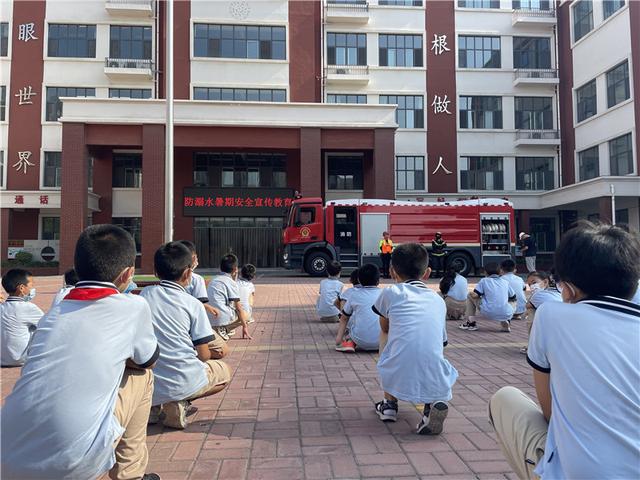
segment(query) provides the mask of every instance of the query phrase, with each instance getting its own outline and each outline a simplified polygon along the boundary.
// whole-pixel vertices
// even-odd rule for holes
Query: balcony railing
[[[558,79],[558,69],[516,69],[515,74],[517,79]]]
[[[516,140],[559,140],[560,135],[558,130],[516,130]]]
[[[347,1],[335,0],[327,0],[327,9],[336,10],[355,12],[368,12],[369,9],[368,2],[363,0],[351,0]]]
[[[513,14],[524,17],[540,17],[551,18],[555,17],[555,9],[551,8],[547,9],[527,8],[514,9]]]
[[[132,59],[110,58],[108,56],[105,60],[105,68],[135,69],[153,69],[153,61],[150,59]]]
[[[325,68],[326,75],[338,75],[359,76],[364,77],[368,76],[369,72],[369,67],[366,65],[330,65]]]
[[[105,0],[107,5],[132,5],[147,6],[151,6],[153,1],[154,0]]]

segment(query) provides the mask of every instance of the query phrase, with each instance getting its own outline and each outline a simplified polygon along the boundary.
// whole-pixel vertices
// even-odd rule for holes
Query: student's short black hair
[[[136,248],[133,237],[125,230],[119,226],[107,224],[88,226],[80,235],[75,247],[74,264],[80,281],[90,281],[113,282],[124,269],[135,266]]]
[[[181,241],[173,241],[165,244],[158,248],[154,255],[154,268],[157,276],[162,280],[177,281],[182,276],[186,269],[191,268],[192,256],[191,252]]]
[[[64,282],[66,286],[75,286],[75,284],[79,281],[78,276],[74,268],[72,268],[67,270],[64,274]]]
[[[236,255],[230,253],[223,256],[220,261],[220,268],[221,272],[226,273],[231,273],[237,268],[238,264],[238,259]]]
[[[362,286],[376,286],[379,284],[380,274],[379,268],[373,264],[369,263],[364,265],[358,269],[358,277],[359,281]]]
[[[328,264],[326,269],[327,271],[328,276],[333,276],[331,277],[338,276],[340,273],[342,268],[340,262],[336,261],[333,261]]]
[[[397,246],[393,251],[391,258],[391,265],[396,273],[400,276],[407,279],[418,279],[423,277],[429,266],[429,257],[427,249],[423,245],[416,243],[408,243]]]
[[[490,262],[484,265],[484,269],[487,275],[497,275],[499,272],[499,267],[497,262]]]
[[[514,260],[510,259],[506,259],[500,263],[500,267],[503,271],[508,272],[514,272],[516,268],[516,264]]]
[[[194,243],[188,240],[180,240],[179,242],[188,248],[192,255],[196,255],[197,253],[196,247]]]
[[[15,294],[18,289],[19,285],[27,285],[30,277],[32,277],[32,273],[26,270],[18,268],[8,270],[2,278],[2,286],[6,292],[10,295]]]
[[[358,277],[358,268],[357,268],[353,270],[350,275],[350,283],[353,285],[359,285],[360,283],[360,281]]]
[[[598,224],[582,221],[574,228],[565,233],[555,253],[555,268],[559,280],[573,284],[588,296],[611,296],[626,299],[631,299],[637,289],[640,276],[640,236],[636,233],[631,233],[620,227],[604,224]]]
[[[527,276],[527,280],[532,277],[535,277],[540,279],[541,280],[549,280],[551,279],[551,275],[547,272],[543,271],[531,271],[533,272],[529,272]]]
[[[249,281],[254,279],[256,275],[257,270],[255,266],[251,264],[245,264],[241,269],[241,270],[240,274],[242,278]]]

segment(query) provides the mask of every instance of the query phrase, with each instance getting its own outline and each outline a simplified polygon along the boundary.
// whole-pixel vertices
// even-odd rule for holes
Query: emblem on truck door
[[[309,228],[305,226],[300,229],[300,233],[301,237],[309,237],[310,233],[310,229]]]

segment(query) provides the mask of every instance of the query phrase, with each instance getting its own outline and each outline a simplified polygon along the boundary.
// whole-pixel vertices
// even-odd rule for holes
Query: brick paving
[[[460,372],[443,435],[436,437],[416,436],[413,431],[420,418],[418,407],[400,402],[399,422],[390,424],[381,423],[373,411],[373,403],[381,398],[375,365],[376,355],[368,353],[342,354],[332,350],[336,325],[319,323],[314,310],[318,281],[307,278],[264,277],[257,280],[255,322],[251,328],[253,340],[232,339],[228,362],[234,373],[230,387],[221,394],[193,402],[198,409],[186,431],[179,431],[151,425],[148,432],[150,463],[148,470],[161,474],[163,480],[182,479],[339,479],[371,478],[380,479],[515,479],[497,446],[487,418],[487,400],[500,386],[513,385],[534,396],[531,372],[519,350],[526,342],[525,322],[514,322],[512,334],[498,332],[498,324],[484,322],[477,332],[460,331],[456,322],[448,322],[449,344],[444,353]],[[46,311],[59,285],[61,277],[37,278],[37,304]],[[19,369],[2,369],[2,399],[9,393],[19,373]]]

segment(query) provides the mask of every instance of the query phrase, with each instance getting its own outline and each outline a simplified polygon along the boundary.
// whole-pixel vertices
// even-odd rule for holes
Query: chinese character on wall
[[[18,156],[19,160],[13,166],[19,173],[22,169],[22,174],[26,174],[29,166],[34,166],[34,163],[30,162],[29,159],[33,153],[30,151],[21,151],[23,152],[18,152]]]
[[[445,51],[447,52],[451,50],[447,46],[447,35],[440,35],[434,34],[434,40],[431,42],[432,44],[431,50],[433,50],[435,55],[442,55]]]
[[[438,95],[434,95],[433,101],[431,105],[434,110],[434,114],[445,113],[451,115],[451,113],[448,108],[451,101],[448,99],[448,95],[445,94],[443,99]]]
[[[18,97],[19,101],[19,105],[33,104],[31,97],[38,94],[32,90],[32,86],[27,86],[18,90],[18,92],[13,96]]]
[[[438,163],[436,167],[432,173],[432,175],[434,175],[441,169],[448,175],[452,174],[452,171],[448,170],[445,166],[444,163],[442,155],[441,157],[440,155]]]
[[[18,25],[18,40],[21,41],[27,42],[31,40],[35,40],[39,39],[35,35],[35,23],[26,23]]]

